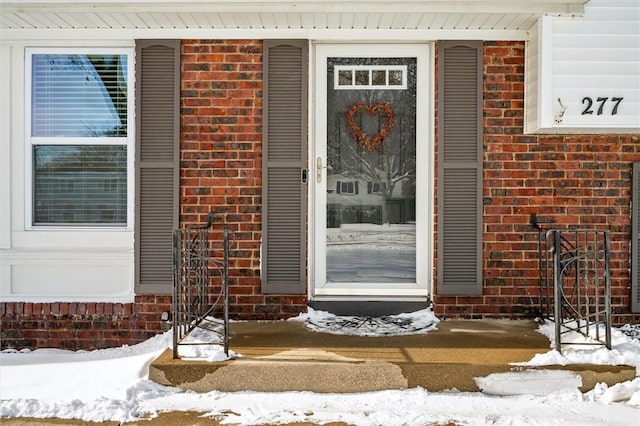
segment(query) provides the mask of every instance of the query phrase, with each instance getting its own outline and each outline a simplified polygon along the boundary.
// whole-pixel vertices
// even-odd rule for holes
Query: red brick
[[[558,227],[577,225],[601,227],[612,230],[612,278],[613,310],[618,321],[629,317],[629,259],[630,231],[629,215],[631,162],[640,161],[640,138],[634,135],[524,135],[522,128],[524,113],[524,41],[485,41],[484,58],[484,116],[483,261],[483,295],[475,297],[445,297],[434,294],[435,314],[448,317],[481,318],[519,317],[530,297],[538,294],[537,231],[529,225],[529,216],[533,213],[553,219]],[[306,310],[306,296],[261,295],[259,270],[261,233],[262,113],[262,42],[258,40],[182,40],[181,173],[180,207],[181,227],[202,224],[210,210],[225,216],[216,222],[219,230],[222,222],[237,233],[238,257],[230,263],[231,294],[234,298],[233,317],[245,319],[285,318]],[[30,316],[32,323],[22,322],[23,335],[40,345],[87,348],[136,343],[161,331],[160,313],[171,309],[169,296],[137,295],[134,304],[25,304],[1,303],[0,310],[3,326],[19,311]],[[212,247],[220,247],[220,234],[213,233]],[[110,332],[96,330],[85,333],[87,327],[106,327]],[[73,340],[74,333],[82,333],[82,339]],[[51,313],[59,315],[54,322]],[[105,320],[109,316],[118,321]]]

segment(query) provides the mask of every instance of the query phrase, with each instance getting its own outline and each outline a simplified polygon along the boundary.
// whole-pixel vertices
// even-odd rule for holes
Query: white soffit
[[[566,16],[581,16],[587,0],[418,0],[384,1],[340,0],[328,1],[306,0],[289,1],[281,0],[226,0],[222,1],[200,0],[171,1],[167,0],[110,0],[98,1],[76,0],[0,0],[0,29],[19,32],[26,30],[98,30],[175,31],[212,29],[217,30],[310,30],[477,30],[526,31],[543,15]]]

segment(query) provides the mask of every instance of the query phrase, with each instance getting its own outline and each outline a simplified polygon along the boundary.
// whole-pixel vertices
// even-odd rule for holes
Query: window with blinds
[[[27,49],[27,97],[28,141],[31,153],[27,167],[31,172],[30,198],[32,202],[31,221],[32,225],[103,226],[128,226],[130,213],[130,181],[129,158],[132,153],[131,144],[130,117],[132,105],[132,65],[133,55],[130,49],[97,49],[88,50],[70,49]]]
[[[109,146],[91,145],[35,145],[33,149],[33,169],[34,223],[47,224],[126,224],[127,216],[127,153],[126,146],[113,145]]]

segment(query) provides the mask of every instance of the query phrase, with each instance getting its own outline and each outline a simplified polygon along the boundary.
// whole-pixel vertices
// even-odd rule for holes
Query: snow
[[[159,385],[148,380],[148,367],[151,361],[171,345],[171,334],[167,333],[137,345],[89,352],[42,349],[31,351],[0,351],[0,418],[21,417],[76,419],[91,421],[116,421],[125,422],[167,411],[196,411],[221,419],[222,424],[249,425],[307,422],[319,424],[338,422],[363,426],[383,425],[388,426],[446,424],[450,422],[459,425],[640,425],[640,378],[609,387],[602,383],[589,392],[580,393],[580,377],[568,371],[533,370],[496,374],[475,379],[483,392],[461,392],[454,390],[433,393],[421,388],[346,394],[325,394],[306,392],[263,393],[259,392],[222,392],[196,393]],[[613,330],[613,347],[611,351],[598,346],[563,346],[561,354],[555,350],[540,354],[520,368],[551,364],[589,363],[638,365],[640,361],[640,341],[624,328]],[[219,344],[185,350],[181,355],[192,359],[210,360],[226,359]],[[539,330],[553,341],[553,326],[544,323]],[[577,342],[585,339],[571,332],[568,337]],[[311,312],[311,316],[326,316],[325,313]],[[207,336],[195,336],[203,341]]]
[[[388,282],[405,283],[416,282],[416,223],[379,225],[364,223],[354,224],[342,224],[340,228],[327,228],[326,242],[327,270],[327,282],[378,283]]]
[[[216,343],[224,343],[222,338],[223,332],[222,328],[223,326],[222,321],[212,317],[208,317],[204,322],[210,326],[205,328],[198,327],[193,329],[184,339],[181,345],[178,345],[178,356],[182,359],[190,361],[218,362],[241,357],[241,355],[236,353],[229,348],[227,356],[224,351],[224,346]]]
[[[589,330],[589,338],[577,332],[571,332],[563,335],[562,341],[569,344],[563,344],[561,353],[555,349],[543,354],[537,354],[532,360],[521,365],[533,366],[556,365],[563,365],[587,363],[606,365],[626,365],[635,366],[637,372],[640,372],[640,341],[637,328],[632,329],[629,324],[620,329],[612,328],[611,335],[612,350],[610,350],[595,341],[596,330],[593,325]],[[555,338],[555,327],[554,323],[547,321],[537,330],[554,342]],[[601,325],[599,331],[600,338],[604,339],[605,332]],[[570,328],[577,328],[577,323],[569,323]]]
[[[477,385],[484,393],[496,395],[517,395],[521,394],[536,395],[549,395],[560,392],[569,393],[573,392],[582,386],[582,379],[578,374],[567,371],[539,370],[527,370],[519,372],[497,373],[475,379]]]

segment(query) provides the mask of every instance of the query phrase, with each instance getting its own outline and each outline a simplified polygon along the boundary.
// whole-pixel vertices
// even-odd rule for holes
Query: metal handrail
[[[213,215],[209,212],[207,224],[203,226],[173,230],[173,289],[172,312],[173,336],[173,355],[174,359],[179,357],[178,350],[180,345],[205,345],[219,342],[188,343],[184,341],[191,332],[198,328],[211,330],[212,328],[222,335],[225,355],[229,356],[229,271],[228,266],[234,234],[225,226],[222,231],[223,235],[222,250],[213,250],[210,246],[210,236],[213,224]],[[222,326],[220,331],[219,323],[210,319],[215,311],[222,309]],[[216,286],[212,285],[213,276],[221,276],[220,289],[218,293],[212,293]],[[222,261],[216,254],[222,252]],[[211,295],[215,295],[215,300],[210,301]],[[210,270],[216,270],[218,274],[212,274]]]
[[[589,333],[591,328],[595,327],[595,342],[582,344],[604,344],[607,348],[611,349],[611,325],[610,238],[609,231],[589,229],[540,229],[539,246],[540,312],[544,317],[553,321],[555,325],[555,348],[561,352],[563,344],[569,343],[563,340],[563,336],[572,331],[579,332],[585,336],[593,338]],[[605,329],[604,341],[600,335],[600,325]]]

